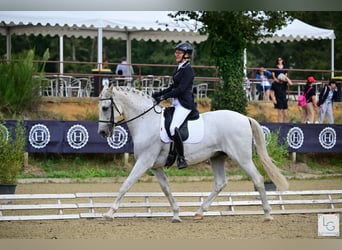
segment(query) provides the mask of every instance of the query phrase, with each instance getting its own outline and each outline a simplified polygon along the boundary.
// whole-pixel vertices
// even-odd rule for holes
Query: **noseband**
[[[98,120],[100,121],[98,122],[109,123],[113,125],[116,126],[122,123],[124,121],[122,120],[117,122],[117,124],[114,120],[114,109],[118,112],[121,117],[122,115],[122,114],[118,108],[112,97],[108,98],[103,98],[99,99],[99,101],[103,101],[110,100],[111,102],[111,115],[109,121],[102,120]]]
[[[111,115],[109,121],[101,120],[100,120],[97,122],[109,123],[115,126],[116,126],[130,122],[144,115],[154,108],[158,105],[158,103],[152,104],[154,105],[142,113],[137,116],[130,119],[126,121],[124,119],[117,122],[114,121],[114,109],[118,112],[121,117],[122,115],[122,114],[118,108],[118,107],[114,101],[113,97],[109,97],[111,98],[103,98],[99,99],[99,101],[103,101],[110,100],[111,102]]]

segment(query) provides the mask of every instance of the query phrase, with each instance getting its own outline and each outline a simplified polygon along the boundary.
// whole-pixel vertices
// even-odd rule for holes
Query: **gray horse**
[[[200,207],[195,214],[195,219],[203,219],[204,213],[217,196],[227,184],[227,180],[224,167],[226,158],[229,157],[237,162],[246,172],[254,184],[260,195],[265,216],[265,220],[272,220],[271,209],[266,196],[263,178],[256,168],[252,160],[253,143],[258,155],[271,179],[276,185],[279,190],[285,190],[289,187],[287,180],[273,163],[267,152],[264,135],[259,123],[255,120],[236,112],[227,110],[219,110],[201,114],[204,122],[204,138],[200,143],[190,144],[184,144],[184,150],[186,161],[190,164],[195,164],[210,159],[211,167],[213,172],[215,184],[214,189]],[[116,88],[112,86],[102,91],[99,98],[99,116],[98,133],[104,137],[112,136],[114,126],[124,117],[130,132],[134,145],[134,154],[136,162],[129,175],[122,185],[118,195],[108,211],[103,216],[107,219],[112,219],[114,214],[118,209],[121,201],[126,192],[150,169],[157,179],[173,210],[172,222],[181,222],[179,215],[179,208],[171,192],[167,177],[163,169],[169,150],[169,144],[161,141],[160,134],[160,124],[161,116],[160,112],[156,112],[156,107],[152,98],[139,91],[132,88]]]

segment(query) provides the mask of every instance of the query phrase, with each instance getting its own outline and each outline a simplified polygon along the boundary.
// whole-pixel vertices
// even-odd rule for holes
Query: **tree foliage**
[[[17,59],[15,58],[10,61],[4,60],[0,61],[0,112],[13,115],[19,114],[19,115],[40,103],[40,91],[43,86],[41,80],[43,76],[45,66],[45,62],[41,65],[34,63],[34,51],[31,50],[26,53],[19,56]],[[44,54],[44,61],[48,60],[49,54],[48,49]]]

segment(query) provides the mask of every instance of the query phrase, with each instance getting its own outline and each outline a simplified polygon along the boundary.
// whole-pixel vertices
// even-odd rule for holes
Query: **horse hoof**
[[[201,220],[205,217],[203,215],[199,214],[195,214],[194,219],[195,220]]]
[[[269,222],[273,221],[273,217],[271,216],[267,217],[264,219],[264,222]]]
[[[104,213],[103,218],[107,221],[113,221],[113,217],[109,215],[105,214]]]
[[[181,219],[177,218],[173,218],[172,221],[172,223],[181,223]]]

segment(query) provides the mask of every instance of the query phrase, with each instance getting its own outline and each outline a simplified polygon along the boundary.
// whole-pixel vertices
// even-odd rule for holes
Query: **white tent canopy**
[[[60,61],[63,62],[63,37],[85,37],[98,38],[98,63],[102,68],[102,38],[120,38],[127,41],[126,55],[129,62],[131,62],[131,39],[143,40],[176,41],[202,42],[206,40],[207,36],[201,35],[197,32],[196,23],[177,23],[168,16],[169,11],[43,11],[0,11],[0,34],[7,36],[7,49],[8,55],[10,55],[11,45],[10,38],[12,34],[22,35],[24,34],[60,36]],[[61,69],[63,72],[63,64],[61,64]]]
[[[334,41],[335,37],[334,30],[329,29],[325,29],[313,26],[303,22],[295,18],[293,21],[281,29],[277,31],[270,37],[264,39],[259,42],[262,43],[285,42],[291,41],[310,40],[314,40],[331,39],[331,64],[332,78],[334,74]]]

